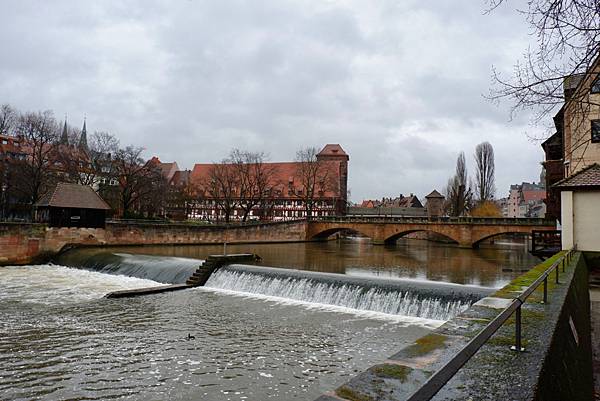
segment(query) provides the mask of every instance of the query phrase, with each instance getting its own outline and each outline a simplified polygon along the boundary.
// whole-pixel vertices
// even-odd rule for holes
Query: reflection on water
[[[124,398],[150,400],[309,400],[339,385],[358,372],[383,360],[438,325],[439,321],[381,314],[355,313],[349,308],[211,288],[201,288],[129,299],[103,299],[102,294],[121,289],[158,285],[152,281],[50,265],[0,268],[0,398],[14,400],[46,399],[51,400]],[[374,246],[364,240],[344,240],[321,243],[229,245],[228,252],[253,252],[262,256],[266,265],[356,275],[433,280],[498,287],[536,262],[521,245],[505,244],[470,250],[406,239],[392,247]],[[222,252],[221,246],[163,246],[159,247],[130,247],[74,250],[85,257],[100,252],[134,253],[204,259],[208,255]],[[184,268],[195,261],[179,261]]]
[[[83,271],[56,266],[0,267],[0,399],[17,400],[46,399],[50,400],[127,398],[145,400],[309,400],[342,383],[357,372],[387,357],[400,348],[428,332],[437,323],[423,319],[392,319],[363,317],[343,311],[259,298],[201,288],[130,299],[101,299],[102,293],[114,290],[149,285],[146,280]],[[196,338],[187,341],[188,333]]]
[[[422,279],[500,288],[523,271],[540,262],[528,253],[524,242],[503,242],[490,245],[484,245],[479,249],[463,249],[450,245],[418,240],[402,239],[396,245],[388,246],[374,245],[367,239],[358,238],[335,241],[304,243],[254,244],[227,245],[227,253],[237,253],[254,252],[263,258],[262,265],[355,275],[374,275],[380,277]],[[205,259],[209,254],[223,254],[223,247],[214,245],[184,246],[171,246],[116,247],[80,250],[75,252],[117,252],[184,257],[188,258]]]

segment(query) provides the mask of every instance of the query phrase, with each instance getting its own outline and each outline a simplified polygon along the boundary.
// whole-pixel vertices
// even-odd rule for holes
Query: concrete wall
[[[227,227],[210,225],[200,226],[185,224],[171,224],[167,225],[126,223],[108,223],[105,229],[69,228],[50,228],[41,224],[0,223],[0,265],[38,263],[45,261],[69,244],[94,246],[113,245],[149,245],[231,243],[256,242],[285,242],[304,241],[306,237],[306,222],[280,222],[274,223]]]
[[[570,249],[575,245],[579,251],[600,251],[600,236],[598,231],[600,227],[600,191],[563,191],[561,194],[562,210],[561,214],[562,220],[562,245],[563,249]]]
[[[574,244],[573,219],[573,191],[561,191],[561,235],[562,249],[565,250],[572,249]]]
[[[549,276],[548,303],[542,304],[543,295],[541,287],[533,293],[522,307],[523,352],[511,351],[510,346],[514,344],[515,320],[512,316],[431,400],[511,400],[515,401],[570,400],[592,400],[592,369],[587,265],[581,253],[577,253],[564,273],[560,272],[560,284],[554,284],[554,275]],[[429,377],[462,349],[527,286],[537,279],[559,256],[555,256],[532,269],[492,295],[479,301],[468,310],[380,363],[359,374],[338,388],[319,397],[317,401],[363,400],[398,401],[405,400],[426,382]]]

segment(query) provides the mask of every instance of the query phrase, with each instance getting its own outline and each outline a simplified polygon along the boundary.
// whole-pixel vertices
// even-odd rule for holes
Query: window
[[[596,79],[592,85],[591,90],[591,94],[600,93],[600,77]]]
[[[594,143],[600,143],[600,120],[592,120],[591,123],[591,142]]]

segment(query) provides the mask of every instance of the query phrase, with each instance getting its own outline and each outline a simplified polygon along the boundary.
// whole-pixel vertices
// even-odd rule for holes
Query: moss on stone
[[[527,272],[511,281],[508,285],[497,291],[493,296],[501,298],[507,298],[511,299],[516,297],[520,293],[527,287],[533,283],[537,278],[566,252],[562,251],[534,267]],[[543,289],[543,285],[540,285],[530,297],[533,300],[537,300],[542,299]],[[552,290],[556,285],[553,276],[549,276],[548,281],[548,291]]]
[[[341,386],[335,392],[337,396],[351,401],[374,401],[374,399],[368,395],[362,394],[352,389],[345,385]]]
[[[408,347],[406,351],[413,356],[418,356],[426,354],[436,349],[444,347],[447,336],[433,333],[427,335],[416,340],[415,343]]]
[[[510,337],[506,336],[497,336],[497,335],[490,338],[487,342],[487,344],[496,346],[509,347],[515,345],[515,340],[514,336]],[[521,342],[521,346],[523,347],[527,347],[528,343],[527,339],[522,338]]]
[[[412,368],[403,365],[387,364],[382,365],[378,365],[373,368],[373,372],[378,376],[388,378],[398,379],[403,383],[406,381],[407,377],[413,370]]]

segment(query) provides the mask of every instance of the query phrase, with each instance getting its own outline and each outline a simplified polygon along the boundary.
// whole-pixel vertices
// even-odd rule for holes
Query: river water
[[[448,300],[456,288],[465,293],[483,291],[485,287],[500,287],[536,262],[519,243],[494,244],[475,251],[415,240],[405,240],[392,247],[374,246],[362,239],[321,243],[228,246],[228,252],[255,252],[263,258],[263,265],[302,270],[265,269],[242,266],[218,272],[204,288],[126,299],[103,299],[109,291],[160,285],[164,282],[177,282],[209,255],[223,252],[223,247],[201,246],[114,248],[76,250],[57,261],[73,267],[57,265],[0,267],[0,399],[45,399],[52,400],[125,398],[151,400],[310,400],[346,381],[349,377],[391,355],[469,305],[472,300],[464,296]]]

